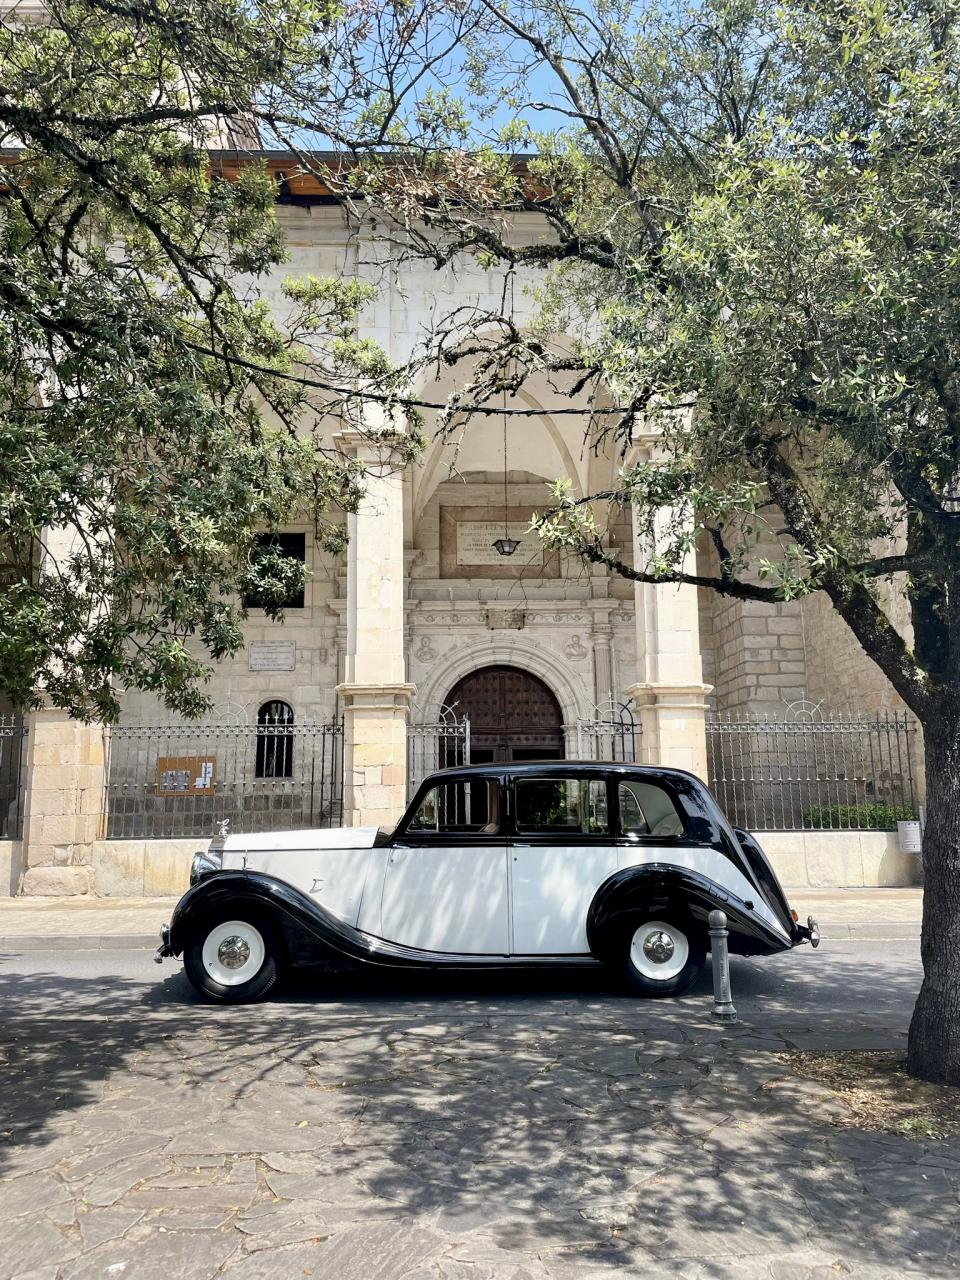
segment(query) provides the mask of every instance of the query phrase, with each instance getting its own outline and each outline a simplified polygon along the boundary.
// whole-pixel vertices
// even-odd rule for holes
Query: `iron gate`
[[[436,770],[471,763],[470,720],[465,716],[458,718],[455,707],[443,705],[434,721],[409,726],[407,738],[407,794],[410,799],[424,778]]]
[[[248,832],[336,826],[342,821],[343,764],[343,722],[320,723],[280,721],[256,724],[182,723],[114,727],[111,734],[107,785],[108,837],[122,839],[213,835],[219,823],[229,819],[231,831]]]
[[[26,738],[26,730],[22,717],[15,714],[0,714],[0,839],[16,839],[21,835],[22,819],[22,792],[23,772]]]
[[[640,730],[629,704],[611,701],[597,705],[594,717],[580,718],[576,724],[576,755],[577,759],[617,761],[631,763],[638,761],[640,741]]]

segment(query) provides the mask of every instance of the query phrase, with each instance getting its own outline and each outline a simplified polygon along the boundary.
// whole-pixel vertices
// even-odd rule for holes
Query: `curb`
[[[45,950],[85,950],[156,949],[160,942],[159,930],[150,934],[72,935],[0,935],[0,952],[40,951]]]
[[[899,941],[903,940],[920,941],[921,933],[919,923],[883,923],[871,922],[867,923],[836,924],[829,926],[825,931],[821,925],[823,937],[828,940],[873,941]]]

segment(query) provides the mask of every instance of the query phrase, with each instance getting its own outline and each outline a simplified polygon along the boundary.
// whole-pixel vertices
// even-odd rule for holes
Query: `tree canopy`
[[[562,368],[613,400],[613,410],[586,420],[586,434],[627,447],[639,432],[653,449],[630,457],[612,490],[575,500],[563,486],[540,520],[541,536],[631,579],[707,586],[727,596],[773,602],[822,590],[923,726],[928,781],[923,987],[911,1030],[910,1061],[918,1074],[960,1082],[960,603],[956,587],[960,556],[960,248],[960,6],[953,0],[698,0],[682,5],[606,0],[474,0],[475,25],[411,112],[395,96],[376,105],[408,169],[370,157],[354,187],[389,211],[399,243],[439,265],[469,252],[488,262],[544,268],[535,331],[520,332],[511,314],[466,316],[462,308],[437,322],[435,350],[455,362],[459,340],[485,320],[494,326],[485,357],[450,402],[450,421],[494,390],[515,390],[533,372]],[[646,563],[624,564],[606,536],[609,506],[630,507],[649,548]],[[884,606],[884,583],[907,591],[912,633],[900,633]],[[512,214],[541,216],[546,232],[535,244],[513,232]],[[708,542],[715,568],[693,573],[689,554],[697,539]],[[435,6],[403,11],[402,22],[436,21]],[[558,332],[574,341],[559,356],[549,338]]]
[[[945,576],[957,557],[958,303],[956,182],[960,160],[957,6],[817,0],[813,5],[711,0],[689,6],[572,5],[556,0],[506,5],[479,0],[476,35],[460,45],[460,97],[425,98],[404,120],[395,103],[380,103],[398,141],[429,140],[430,161],[410,159],[408,180],[397,179],[396,162],[366,164],[366,192],[387,207],[415,250],[438,263],[466,252],[507,264],[546,267],[536,334],[522,335],[501,315],[499,353],[453,406],[557,363],[544,339],[554,332],[574,337],[577,356],[559,361],[614,398],[620,414],[595,418],[589,429],[627,443],[639,421],[661,438],[655,459],[623,471],[618,489],[574,502],[563,492],[540,526],[544,537],[624,574],[652,581],[678,580],[698,532],[714,546],[718,572],[696,580],[729,595],[773,601],[822,589],[914,712],[957,695],[960,634]],[[628,567],[606,544],[599,500],[628,505],[658,538],[650,564]],[[886,618],[875,584],[894,573],[908,573],[916,644],[911,647]],[[541,244],[523,245],[509,231],[511,212],[537,212],[551,228]],[[758,540],[772,535],[780,553],[757,557]],[[439,347],[450,339],[442,320],[433,338]],[[510,151],[527,153],[523,166],[511,162]],[[448,330],[469,330],[462,313]]]
[[[382,353],[356,337],[357,318],[373,290],[357,281],[301,278],[285,287],[281,315],[270,311],[252,285],[284,262],[285,249],[275,214],[277,185],[259,162],[246,165],[228,182],[209,163],[208,149],[255,143],[255,125],[287,84],[311,92],[314,109],[336,119],[343,103],[337,83],[325,77],[336,10],[307,0],[142,4],[113,0],[53,0],[39,21],[12,7],[0,25],[2,192],[0,203],[0,368],[6,402],[0,421],[0,686],[17,705],[31,706],[42,691],[76,715],[114,718],[125,687],[152,689],[172,708],[192,714],[203,708],[207,663],[240,647],[242,594],[254,595],[273,614],[303,574],[303,566],[256,542],[256,532],[312,517],[322,543],[336,548],[344,539],[336,516],[356,503],[360,478],[354,466],[324,444],[317,426],[338,397],[317,388],[363,376],[370,386],[388,371]]]

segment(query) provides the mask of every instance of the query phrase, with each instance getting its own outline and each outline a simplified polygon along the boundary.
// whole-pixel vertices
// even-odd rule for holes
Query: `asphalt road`
[[[259,1007],[219,1008],[197,1003],[176,962],[155,966],[148,951],[27,952],[0,956],[0,1280],[205,1277],[364,1280],[583,1280],[628,1275],[793,1280],[955,1276],[960,1265],[960,1148],[837,1127],[838,1103],[818,1087],[790,1076],[777,1054],[788,1048],[902,1047],[920,972],[916,943],[828,943],[767,960],[733,960],[733,989],[741,1020],[731,1027],[712,1023],[708,974],[694,993],[678,1001],[634,1001],[609,990],[598,975],[374,980],[305,978]]]

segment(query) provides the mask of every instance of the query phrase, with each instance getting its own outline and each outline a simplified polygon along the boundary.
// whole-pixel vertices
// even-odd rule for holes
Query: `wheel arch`
[[[692,920],[706,937],[709,912],[718,908],[727,914],[731,951],[745,954],[770,953],[786,949],[790,944],[777,938],[771,929],[751,911],[749,906],[707,877],[689,869],[658,862],[620,869],[600,885],[593,897],[587,915],[586,930],[589,949],[595,958],[605,962],[613,956],[630,923],[642,915],[648,918],[669,918],[681,912]]]
[[[239,884],[232,877],[230,881],[212,874],[198,882],[181,900],[177,907],[170,925],[170,946],[174,955],[181,955],[199,931],[213,918],[242,918],[244,911],[250,912],[252,924],[258,918],[265,921],[273,928],[279,945],[286,953],[289,949],[288,928],[292,922],[283,905],[282,897],[271,891],[271,887],[251,878]]]
[[[642,915],[648,918],[661,918],[675,914],[678,908],[688,909],[682,875],[675,869],[657,864],[648,864],[641,867],[624,868],[610,876],[596,891],[589,907],[586,925],[588,945],[595,958],[604,962],[614,958],[618,947],[633,921]]]

